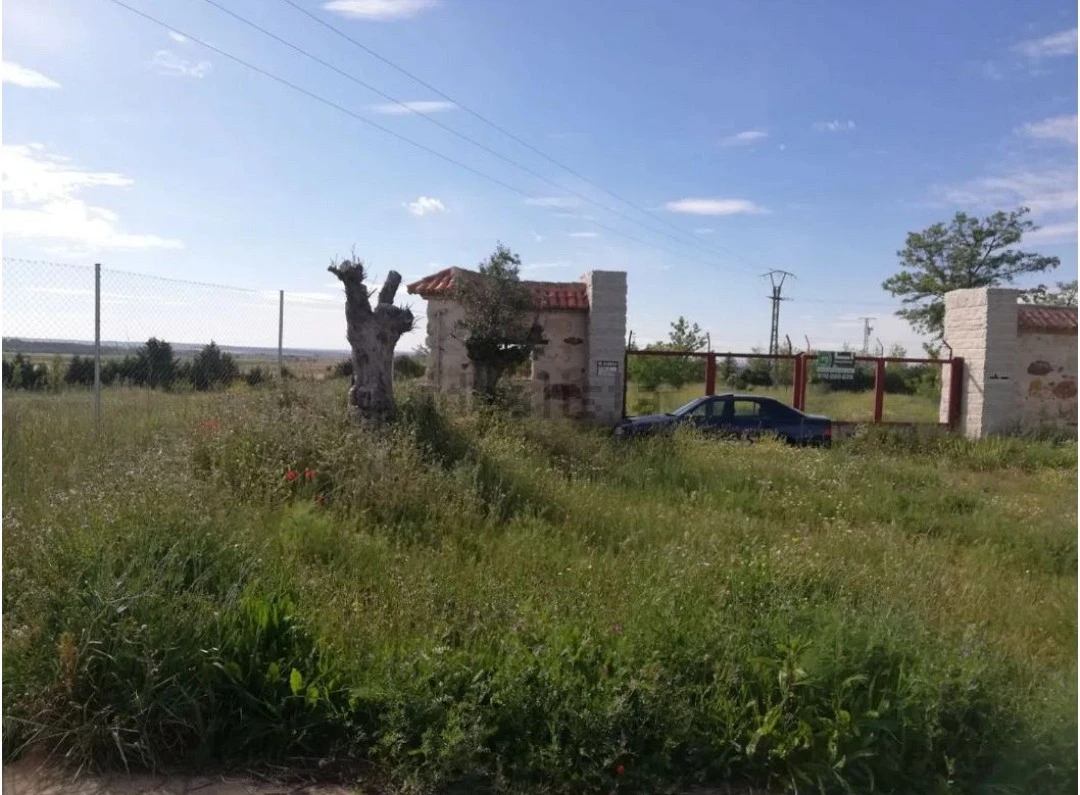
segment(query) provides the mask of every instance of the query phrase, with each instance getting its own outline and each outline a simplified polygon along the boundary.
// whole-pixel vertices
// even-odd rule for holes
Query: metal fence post
[[[284,376],[283,355],[283,330],[284,308],[284,290],[279,290],[279,313],[278,336],[278,350],[277,357],[279,378]]]
[[[100,431],[101,427],[101,267],[100,263],[95,263],[95,288],[94,292],[95,302],[94,339],[95,343],[94,354],[94,406],[96,430]]]

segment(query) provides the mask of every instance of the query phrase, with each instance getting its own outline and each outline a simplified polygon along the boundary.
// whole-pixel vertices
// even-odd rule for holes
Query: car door
[[[763,400],[760,405],[761,423],[761,432],[768,432],[793,441],[798,440],[802,435],[802,414],[778,401],[770,400]]]
[[[684,422],[691,426],[701,430],[707,431],[712,429],[715,421],[716,413],[719,407],[716,398],[711,398],[703,400],[689,412],[684,417]]]
[[[762,431],[764,418],[760,401],[752,398],[735,397],[729,400],[728,410],[725,416],[724,427],[730,433],[741,438],[752,438],[760,435]]]

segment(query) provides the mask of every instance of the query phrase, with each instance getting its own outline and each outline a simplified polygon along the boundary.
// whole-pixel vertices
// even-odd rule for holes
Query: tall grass
[[[37,745],[75,762],[102,766],[361,758],[396,786],[473,791],[666,791],[693,784],[740,782],[781,790],[883,792],[1063,792],[1076,786],[1076,446],[1034,441],[897,440],[859,437],[826,451],[718,443],[688,435],[623,444],[574,425],[444,409],[421,395],[405,396],[400,424],[380,434],[353,427],[334,385],[292,385],[284,392],[183,398],[96,439],[86,416],[43,398],[4,402],[4,652],[4,740],[8,754]]]

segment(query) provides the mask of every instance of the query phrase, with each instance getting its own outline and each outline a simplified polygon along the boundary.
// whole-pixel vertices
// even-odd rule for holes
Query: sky
[[[1060,269],[1021,284],[1073,279],[1077,273],[1077,20],[1075,3],[1058,0],[887,3],[609,0],[212,0],[122,0],[161,25],[107,0],[3,0],[3,227],[5,336],[90,338],[93,316],[92,262],[102,263],[102,337],[276,346],[279,290],[285,290],[285,346],[344,348],[343,298],[326,265],[355,252],[379,280],[393,268],[408,282],[451,265],[474,267],[502,240],[523,258],[522,278],[568,282],[593,269],[628,272],[628,326],[642,342],[661,339],[680,314],[708,330],[714,350],[743,350],[768,343],[770,308],[765,270],[788,270],[780,333],[820,350],[862,344],[863,317],[872,317],[871,346],[920,345],[880,282],[895,272],[906,234],[963,211],[981,215],[1026,205],[1041,228],[1023,247],[1061,258]],[[424,302],[400,290],[420,322],[398,345],[404,351],[424,342]],[[172,279],[243,289],[197,288]]]

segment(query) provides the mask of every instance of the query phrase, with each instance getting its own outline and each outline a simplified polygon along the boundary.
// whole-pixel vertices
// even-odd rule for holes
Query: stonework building
[[[534,353],[526,391],[533,410],[545,416],[587,417],[599,423],[613,423],[621,417],[623,400],[627,284],[625,271],[591,271],[576,282],[522,281],[532,295],[531,316],[525,319],[540,326],[543,340]],[[408,292],[427,300],[427,343],[430,353],[426,378],[440,392],[466,394],[472,391],[474,373],[465,348],[464,309],[451,297],[455,279],[477,274],[458,268],[448,268],[408,285]]]
[[[1019,304],[1020,290],[1000,288],[979,288],[952,291],[946,294],[944,338],[953,355],[964,358],[964,383],[961,390],[960,431],[971,437],[1036,429],[1043,426],[1077,429],[1077,308]],[[944,368],[941,411],[941,421],[946,421],[949,386],[949,368]]]

